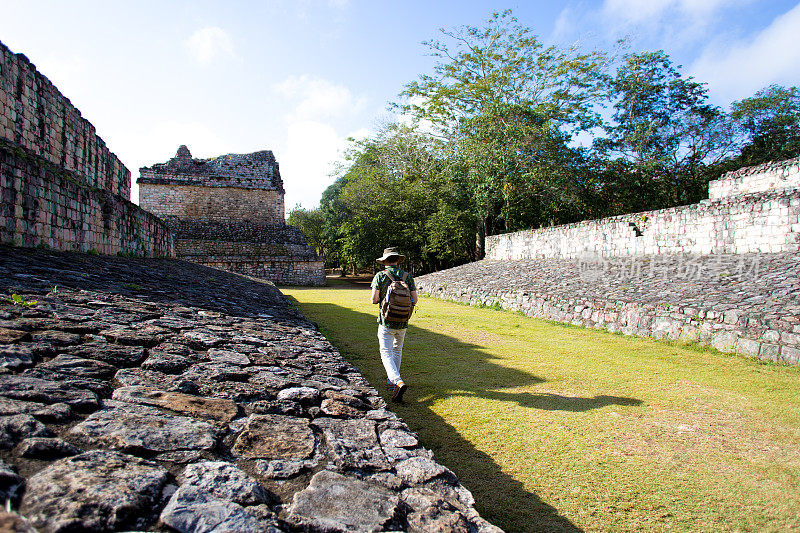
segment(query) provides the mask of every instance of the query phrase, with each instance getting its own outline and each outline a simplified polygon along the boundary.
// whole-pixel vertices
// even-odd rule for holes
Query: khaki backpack
[[[380,307],[384,321],[399,322],[407,322],[412,315],[414,306],[411,297],[411,291],[407,283],[407,274],[405,271],[400,279],[396,279],[388,270],[384,271],[391,281]]]

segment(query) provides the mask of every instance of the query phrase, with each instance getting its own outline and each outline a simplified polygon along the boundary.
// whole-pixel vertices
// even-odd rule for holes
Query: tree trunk
[[[482,216],[477,221],[476,241],[475,260],[482,260],[485,256],[485,241],[487,233],[487,220],[486,216]]]

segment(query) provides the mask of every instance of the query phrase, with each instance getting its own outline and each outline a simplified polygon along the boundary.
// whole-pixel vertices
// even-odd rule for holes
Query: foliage
[[[682,75],[663,51],[626,54],[609,84],[609,97],[614,103],[613,124],[605,126],[609,137],[597,139],[594,146],[604,155],[617,184],[623,185],[616,194],[639,199],[640,205],[626,207],[649,209],[691,203],[701,200],[707,183],[704,170],[707,166],[716,164],[730,154],[734,141],[732,125],[721,109],[707,104],[708,93],[704,85]]]
[[[22,296],[18,294],[14,293],[11,297],[6,299],[7,301],[12,303],[15,305],[20,305],[26,307],[30,307],[38,305],[38,301],[28,301]]]
[[[310,243],[324,252],[327,265],[355,271],[376,269],[374,259],[385,246],[401,247],[416,274],[483,258],[486,235],[694,203],[706,197],[708,181],[741,166],[800,155],[800,90],[771,86],[731,106],[731,114],[709,103],[706,85],[683,74],[663,50],[628,53],[612,63],[611,53],[544,44],[508,11],[493,14],[482,27],[465,26],[441,30],[441,39],[424,42],[436,62],[431,70],[405,86],[393,108],[403,113],[398,123],[385,126],[369,138],[352,142],[334,183],[323,193],[319,210],[293,209],[289,222],[302,228]],[[580,146],[576,139],[593,139],[591,149]]]
[[[325,218],[323,212],[319,209],[305,209],[298,205],[289,212],[287,223],[300,229],[305,237],[308,244],[316,249],[318,254],[324,256],[326,251],[325,232]]]
[[[772,85],[757,92],[754,96],[735,102],[731,106],[731,116],[741,127],[749,143],[743,147],[738,163],[744,166],[792,158],[800,155],[800,90],[796,87],[785,88],[780,86]]]
[[[460,120],[481,114],[488,105],[499,104],[523,105],[555,121],[588,127],[597,123],[598,117],[591,104],[601,95],[602,67],[608,58],[601,52],[581,53],[577,47],[561,48],[554,45],[545,46],[529,27],[520,25],[509,9],[492,15],[483,27],[466,26],[441,30],[444,40],[431,40],[423,43],[438,60],[433,69],[433,74],[421,74],[419,80],[409,83],[401,94],[408,102],[398,107],[416,117],[432,121],[444,131],[459,127]]]

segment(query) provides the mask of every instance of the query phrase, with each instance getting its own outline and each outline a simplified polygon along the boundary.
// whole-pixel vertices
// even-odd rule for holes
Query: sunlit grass
[[[401,373],[410,387],[404,404],[393,406],[442,462],[453,470],[476,497],[481,514],[508,531],[783,531],[800,529],[800,373],[797,369],[701,350],[550,323],[507,312],[475,308],[422,297],[408,334]],[[377,351],[375,307],[369,303],[369,290],[338,287],[331,289],[283,289],[380,391],[386,378]]]

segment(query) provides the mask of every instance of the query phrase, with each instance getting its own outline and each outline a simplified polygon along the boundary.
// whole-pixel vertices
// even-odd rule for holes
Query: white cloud
[[[286,149],[280,160],[281,172],[284,181],[286,192],[285,204],[288,211],[298,203],[307,208],[317,207],[322,191],[334,181],[330,174],[334,169],[334,165],[347,145],[346,137],[339,134],[333,126],[317,121],[298,121],[288,125]]]
[[[306,207],[316,207],[323,190],[334,181],[331,175],[347,144],[348,134],[359,122],[363,123],[363,114],[367,106],[365,98],[356,96],[345,86],[317,77],[304,75],[290,77],[273,86],[274,93],[288,102],[287,111],[284,116],[287,134],[284,151],[280,156],[281,171],[287,192],[285,204],[289,210],[298,203]]]
[[[317,77],[303,75],[301,76],[291,76],[273,87],[277,92],[295,103],[291,118],[298,120],[306,120],[323,118],[327,119],[340,116],[346,113],[356,112],[364,107],[366,101],[362,98],[356,98],[348,88]]]
[[[328,5],[333,8],[339,9],[343,9],[349,6],[350,2],[350,0],[328,0]]]
[[[691,67],[691,71],[697,78],[709,82],[710,87],[721,97],[728,101],[752,95],[755,91],[772,83],[796,85],[800,77],[800,49],[797,45],[797,36],[800,25],[800,3],[788,12],[778,17],[766,28],[753,38],[736,42],[718,43],[706,49]]]
[[[207,27],[195,31],[189,38],[184,41],[184,46],[186,47],[193,59],[202,65],[207,65],[218,59],[229,58],[236,58],[233,41],[229,34],[219,27]]]

